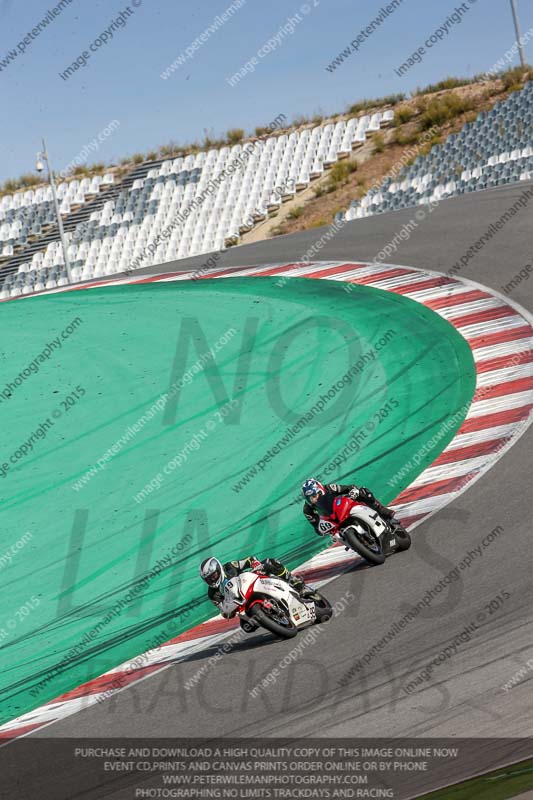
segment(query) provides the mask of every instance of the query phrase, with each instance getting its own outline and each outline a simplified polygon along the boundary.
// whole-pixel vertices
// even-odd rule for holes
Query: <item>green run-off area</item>
[[[419,800],[506,800],[510,798],[526,797],[526,791],[533,788],[533,760],[528,760],[500,769],[461,783],[427,794],[421,795]]]
[[[317,537],[301,514],[300,485],[304,478],[316,475],[369,486],[388,503],[449,443],[460,420],[442,436],[443,424],[459,411],[464,415],[474,391],[475,373],[470,349],[452,326],[431,311],[403,297],[361,286],[348,293],[340,282],[291,278],[281,287],[272,278],[239,278],[112,287],[54,294],[1,305],[0,416],[2,420],[0,562],[3,602],[0,614],[0,721],[10,720],[208,618],[213,612],[198,574],[198,563],[210,553],[224,559],[255,555],[280,557],[292,568],[329,543]],[[435,434],[440,442],[416,464],[405,467]],[[392,488],[387,482],[401,471],[403,477]]]

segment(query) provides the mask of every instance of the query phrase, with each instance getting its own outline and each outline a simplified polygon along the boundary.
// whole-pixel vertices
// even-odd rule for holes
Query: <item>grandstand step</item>
[[[62,218],[64,232],[74,231],[79,224],[87,220],[93,212],[100,210],[105,203],[116,198],[126,185],[126,179],[131,178],[129,185],[137,178],[137,173],[144,168],[145,174],[152,168],[151,164],[135,168],[132,172],[127,174],[119,184],[101,185],[99,193],[86,203],[77,207],[69,214]],[[5,261],[0,263],[0,279],[2,283],[9,274],[16,273],[20,265],[31,260],[35,253],[45,251],[49,244],[60,239],[59,232],[56,224],[42,225],[42,234],[29,243]]]

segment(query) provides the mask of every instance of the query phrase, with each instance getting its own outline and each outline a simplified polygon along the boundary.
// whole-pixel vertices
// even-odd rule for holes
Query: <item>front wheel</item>
[[[268,610],[260,603],[255,603],[247,612],[249,616],[254,618],[257,623],[272,633],[283,638],[292,638],[297,635],[297,628],[289,617],[288,614],[273,606],[272,611]]]
[[[358,521],[358,525],[364,529],[364,533],[359,531],[353,526],[349,526],[344,529],[343,533],[345,540],[349,547],[357,553],[369,563],[375,565],[379,565],[385,563],[385,555],[379,540],[365,523]]]

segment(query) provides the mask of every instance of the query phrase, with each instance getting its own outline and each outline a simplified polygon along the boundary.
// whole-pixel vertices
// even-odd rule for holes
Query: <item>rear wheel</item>
[[[352,525],[345,528],[343,534],[347,544],[352,549],[371,564],[376,565],[384,564],[385,559],[385,555],[378,539],[365,522],[358,520],[357,524],[361,530],[359,531]]]
[[[286,611],[281,608],[275,601],[269,599],[270,608],[266,608],[262,603],[256,603],[251,607],[247,613],[251,617],[260,625],[274,634],[283,638],[292,638],[297,635],[297,629]]]
[[[411,545],[411,539],[410,535],[407,530],[400,525],[394,529],[392,533],[392,537],[396,539],[396,552],[404,551],[409,549]]]
[[[322,623],[328,621],[333,616],[333,609],[330,603],[324,596],[317,592],[313,592],[313,598],[315,603],[316,617],[316,623]]]

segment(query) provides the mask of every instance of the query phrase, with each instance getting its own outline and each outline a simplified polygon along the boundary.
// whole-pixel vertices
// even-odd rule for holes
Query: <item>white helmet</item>
[[[218,587],[225,578],[223,567],[220,561],[214,557],[210,557],[203,561],[200,566],[200,574],[203,580],[211,587]]]

